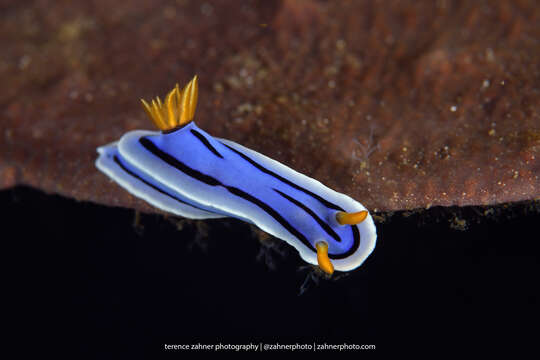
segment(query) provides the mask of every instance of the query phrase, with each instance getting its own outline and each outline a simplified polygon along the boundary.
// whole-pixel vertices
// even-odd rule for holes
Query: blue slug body
[[[214,138],[196,126],[193,121],[198,95],[198,84],[196,75],[181,91],[178,85],[169,92],[163,102],[158,96],[149,103],[141,99],[145,111],[161,132],[143,131],[133,131],[126,134],[117,142],[98,148],[97,167],[132,194],[167,212],[194,219],[234,217],[253,224],[296,248],[304,260],[312,264],[318,264],[322,271],[331,274],[336,270],[347,271],[358,267],[375,248],[376,232],[373,220],[364,206],[347,196],[333,191],[314,179],[307,177],[276,161],[228,140]]]
[[[278,162],[228,140],[214,138],[196,126],[195,122],[191,122],[171,132],[132,131],[124,135],[119,141],[99,148],[99,157],[95,165],[131,193],[166,211],[185,217],[199,219],[225,217],[235,217],[254,224],[263,230],[287,242],[298,250],[302,258],[309,263],[317,264],[316,242],[325,241],[328,245],[328,254],[336,270],[347,271],[358,267],[374,249],[376,240],[375,226],[370,215],[358,225],[340,225],[336,220],[336,212],[356,212],[365,210],[364,206],[347,196],[333,191],[317,181],[297,172]]]

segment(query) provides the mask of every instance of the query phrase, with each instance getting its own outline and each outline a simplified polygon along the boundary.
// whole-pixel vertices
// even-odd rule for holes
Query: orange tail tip
[[[158,97],[152,100],[150,104],[141,98],[143,107],[150,118],[159,129],[163,131],[167,131],[186,124],[193,120],[198,98],[198,79],[196,75],[181,91],[178,84],[166,95],[164,102]]]
[[[360,223],[365,220],[368,214],[368,211],[362,211],[353,213],[339,212],[336,214],[336,218],[337,222],[341,225],[355,225]]]
[[[334,271],[334,267],[330,260],[328,256],[328,244],[325,242],[320,241],[322,242],[318,242],[315,244],[317,251],[317,260],[320,268],[326,273],[331,275]]]

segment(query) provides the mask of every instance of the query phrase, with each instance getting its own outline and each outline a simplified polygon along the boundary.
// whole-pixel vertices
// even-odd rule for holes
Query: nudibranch
[[[184,217],[195,219],[234,217],[250,223],[293,246],[304,260],[319,267],[328,274],[338,271],[349,271],[360,266],[373,250],[376,242],[376,230],[372,217],[363,205],[346,195],[336,192],[321,183],[255,151],[242,146],[232,141],[213,137],[197,126],[193,120],[198,96],[198,85],[196,76],[181,90],[178,85],[169,92],[163,101],[158,97],[149,103],[141,99],[145,111],[160,131],[149,131],[137,130],[126,133],[117,141],[98,148],[96,167],[129,192],[162,210]]]

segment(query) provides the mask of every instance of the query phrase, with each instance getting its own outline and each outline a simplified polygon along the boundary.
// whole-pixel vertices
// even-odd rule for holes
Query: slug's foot
[[[253,230],[255,235],[259,241],[260,245],[259,251],[255,258],[259,262],[263,262],[271,271],[275,271],[277,268],[277,263],[276,258],[278,257],[282,259],[286,257],[287,253],[287,249],[283,246],[282,241],[278,240],[274,238],[270,235],[258,229],[254,228]]]

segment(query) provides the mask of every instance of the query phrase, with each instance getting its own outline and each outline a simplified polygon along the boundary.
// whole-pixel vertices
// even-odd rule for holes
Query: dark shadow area
[[[172,220],[156,215],[141,215],[138,226],[134,226],[135,211],[78,202],[23,187],[0,192],[2,212],[2,241],[6,280],[3,295],[7,302],[8,328],[20,349],[42,353],[65,351],[72,355],[102,358],[109,356],[163,353],[163,344],[276,342],[285,343],[336,343],[375,344],[379,351],[414,352],[419,349],[434,348],[458,351],[469,349],[496,351],[500,348],[532,349],[537,333],[539,296],[538,277],[540,271],[538,229],[540,214],[528,204],[496,208],[480,220],[469,222],[466,231],[457,230],[439,213],[450,210],[432,209],[414,214],[396,213],[378,226],[378,242],[375,251],[360,268],[337,281],[321,281],[318,286],[312,285],[303,296],[297,296],[307,273],[298,269],[305,265],[293,249],[285,246],[284,256],[274,256],[275,270],[271,271],[264,262],[255,260],[261,246],[248,225],[236,220],[214,220],[201,223],[184,221],[180,231]],[[463,217],[480,210],[458,210]],[[201,226],[207,225],[208,236],[201,235]]]

